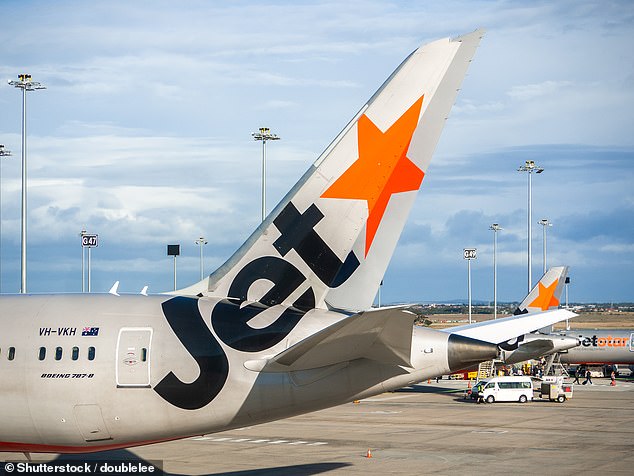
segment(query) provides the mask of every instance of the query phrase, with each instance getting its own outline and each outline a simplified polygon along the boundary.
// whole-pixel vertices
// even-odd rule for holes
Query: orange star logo
[[[559,300],[554,297],[554,293],[557,286],[559,280],[557,278],[550,286],[546,287],[539,281],[538,286],[539,293],[537,298],[527,306],[530,307],[539,307],[542,311],[546,311],[551,307],[559,307]]]
[[[424,96],[422,96],[398,119],[383,133],[364,113],[357,122],[359,158],[320,196],[324,198],[351,199],[366,200],[368,207],[368,218],[366,224],[366,234],[365,257],[367,255],[392,194],[402,192],[418,190],[425,174],[406,156],[412,136],[417,125]]]

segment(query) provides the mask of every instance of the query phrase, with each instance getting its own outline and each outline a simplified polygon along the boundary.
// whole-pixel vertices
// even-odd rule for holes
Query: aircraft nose
[[[467,368],[485,361],[498,357],[498,346],[495,344],[454,334],[451,334],[448,340],[448,363],[451,370],[458,370]]]

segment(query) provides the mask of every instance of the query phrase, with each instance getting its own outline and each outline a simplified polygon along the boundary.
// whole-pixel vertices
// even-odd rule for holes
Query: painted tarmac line
[[[273,445],[277,445],[281,444],[298,446],[299,445],[314,446],[327,445],[329,442],[320,442],[322,441],[312,442],[300,440],[295,441],[291,440],[281,440],[259,439],[243,438],[221,437],[220,438],[214,437],[200,436],[202,437],[194,437],[189,440],[196,441],[222,442],[231,443],[265,443]]]
[[[381,398],[370,398],[361,400],[361,401],[366,402],[379,402],[393,400],[399,399],[410,398],[417,395],[413,394],[411,395],[407,395],[393,396]]]

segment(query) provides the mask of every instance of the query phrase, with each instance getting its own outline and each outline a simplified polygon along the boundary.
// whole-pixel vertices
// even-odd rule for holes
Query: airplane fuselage
[[[30,451],[79,452],[127,446],[203,434],[272,420],[316,410],[393,389],[449,371],[447,334],[428,329],[413,328],[412,361],[417,369],[362,359],[306,370],[290,372],[260,372],[248,369],[249,364],[275,355],[317,331],[348,316],[323,310],[302,311],[282,306],[263,309],[260,304],[235,303],[225,299],[156,296],[70,295],[12,296],[0,298],[0,371],[2,378],[0,389],[0,451]],[[236,318],[236,312],[249,312],[255,317],[250,323]]]
[[[593,330],[574,330],[562,331],[557,334],[578,338],[581,341],[579,346],[565,351],[560,354],[561,363],[580,364],[634,364],[634,330],[630,329],[597,329]]]

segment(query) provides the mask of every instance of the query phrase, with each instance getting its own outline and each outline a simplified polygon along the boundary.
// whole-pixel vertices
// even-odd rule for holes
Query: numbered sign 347
[[[90,248],[99,246],[98,245],[98,235],[96,234],[86,234],[82,235],[82,247],[86,247]]]
[[[469,249],[464,249],[464,259],[476,259],[476,249],[474,248],[467,248]]]

